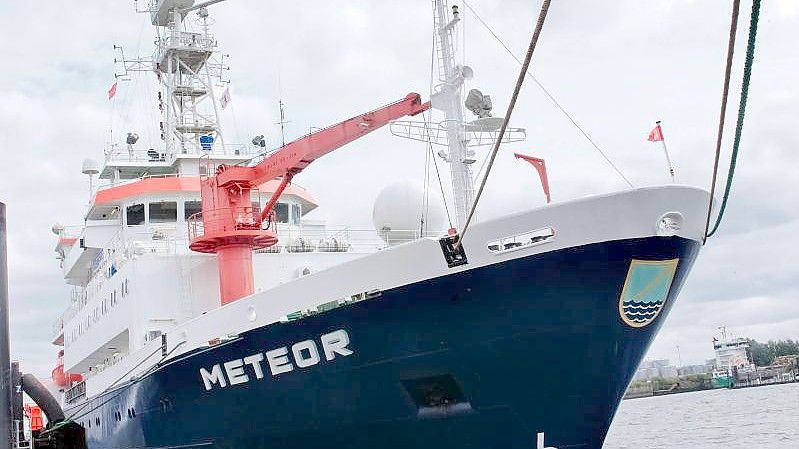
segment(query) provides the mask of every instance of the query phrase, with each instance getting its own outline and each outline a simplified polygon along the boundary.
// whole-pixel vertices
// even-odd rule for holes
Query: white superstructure
[[[720,338],[714,338],[714,349],[716,361],[716,369],[720,371],[729,372],[733,369],[748,369],[752,367],[751,358],[749,353],[750,345],[747,339],[740,337],[735,337],[728,335],[725,327],[722,327]]]

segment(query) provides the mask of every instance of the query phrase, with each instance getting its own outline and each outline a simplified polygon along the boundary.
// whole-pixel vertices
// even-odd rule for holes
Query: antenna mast
[[[280,98],[279,103],[280,121],[276,123],[280,125],[282,140],[282,147],[285,147],[286,143],[285,134],[285,130],[284,125],[290,122],[285,120],[284,104]]]
[[[448,141],[448,153],[440,153],[450,166],[457,224],[459,230],[465,223],[467,214],[473,200],[474,189],[471,165],[474,161],[474,151],[465,147],[461,133],[463,123],[462,100],[462,88],[466,75],[462,66],[455,64],[455,45],[457,38],[454,30],[460,19],[457,6],[452,7],[452,17],[450,21],[446,0],[434,0],[434,22],[436,37],[436,51],[440,84],[436,88],[431,98],[434,108],[445,112],[445,122]]]
[[[446,0],[433,0],[435,51],[439,84],[433,87],[431,98],[432,108],[444,112],[445,120],[438,123],[407,121],[396,121],[391,124],[391,133],[396,136],[448,147],[437,154],[449,164],[455,206],[456,226],[460,230],[465,223],[474,195],[474,185],[471,165],[476,161],[474,147],[493,145],[499,136],[499,128],[503,120],[491,116],[491,98],[474,89],[470,93],[466,106],[479,117],[475,120],[464,123],[463,110],[463,87],[465,80],[472,78],[473,72],[470,67],[457,64],[455,57],[457,42],[456,26],[461,21],[458,6],[448,7]],[[502,143],[523,141],[527,136],[523,128],[507,128]]]

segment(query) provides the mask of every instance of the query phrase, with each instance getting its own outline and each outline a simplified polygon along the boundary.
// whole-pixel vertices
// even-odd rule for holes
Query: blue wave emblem
[[[639,328],[650,324],[658,315],[668,297],[675,274],[679,259],[674,259],[659,261],[638,260],[632,259],[620,298],[619,305],[619,310],[622,320],[631,327]]]

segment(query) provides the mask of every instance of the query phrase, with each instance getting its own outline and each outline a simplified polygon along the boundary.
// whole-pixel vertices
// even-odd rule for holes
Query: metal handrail
[[[82,398],[86,398],[86,385],[84,380],[64,392],[64,399],[65,403],[69,404],[73,403]]]
[[[117,143],[105,150],[105,162],[172,162],[176,156],[154,148],[121,148]],[[258,152],[249,145],[241,143],[234,143],[222,144],[216,143],[210,155],[237,156],[253,156]],[[154,150],[159,156],[154,157],[147,153]]]
[[[174,48],[178,47],[187,48],[195,48],[211,50],[214,48],[216,42],[212,35],[208,34],[189,32],[177,32],[172,34],[168,34],[162,38],[164,48]]]
[[[251,206],[245,206],[241,207],[219,208],[196,213],[190,216],[187,221],[189,240],[192,241],[209,233],[215,233],[229,232],[241,230],[261,230],[262,221],[260,215],[260,210]]]

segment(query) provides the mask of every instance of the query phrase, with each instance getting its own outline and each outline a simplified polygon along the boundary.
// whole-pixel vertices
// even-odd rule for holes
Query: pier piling
[[[12,386],[10,358],[9,335],[8,292],[6,225],[6,205],[0,201],[0,447],[13,448],[11,401]]]

